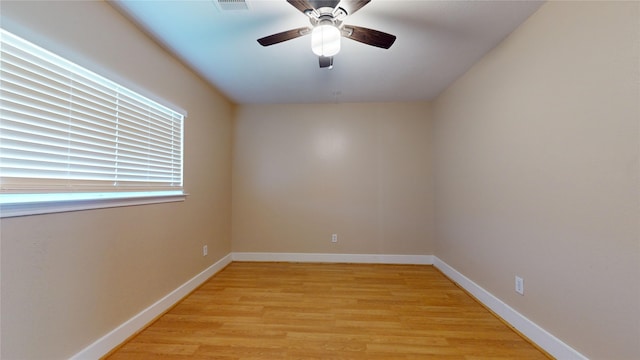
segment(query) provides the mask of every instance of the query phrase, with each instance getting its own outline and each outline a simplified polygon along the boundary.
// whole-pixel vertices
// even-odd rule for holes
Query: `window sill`
[[[130,206],[185,201],[187,194],[181,191],[165,191],[163,192],[109,193],[90,193],[50,194],[26,195],[4,194],[0,194],[0,218],[5,218],[34,215],[85,210],[107,208]]]

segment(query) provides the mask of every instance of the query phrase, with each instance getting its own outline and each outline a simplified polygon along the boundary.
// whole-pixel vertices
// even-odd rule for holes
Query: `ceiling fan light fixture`
[[[311,41],[312,51],[318,56],[330,57],[336,55],[340,50],[341,31],[332,24],[321,24],[313,28],[311,36]]]

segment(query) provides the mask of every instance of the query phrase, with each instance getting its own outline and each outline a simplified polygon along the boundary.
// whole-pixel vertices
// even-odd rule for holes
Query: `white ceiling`
[[[374,0],[344,21],[348,24],[380,30],[397,36],[396,42],[388,51],[343,38],[341,52],[335,56],[333,69],[320,69],[317,58],[310,50],[310,35],[263,48],[256,40],[267,35],[309,25],[308,18],[284,0],[246,0],[249,10],[222,10],[216,0],[182,1],[150,0],[113,0],[112,4],[191,68],[237,103],[306,103],[416,101],[433,99],[516,28],[542,4],[538,1],[452,1],[408,0]]]

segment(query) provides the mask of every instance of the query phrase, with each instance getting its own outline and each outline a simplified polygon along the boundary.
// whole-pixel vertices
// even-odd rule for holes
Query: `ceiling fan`
[[[387,49],[395,42],[396,36],[376,30],[344,24],[344,19],[368,4],[372,0],[286,0],[309,18],[311,26],[289,30],[264,37],[257,40],[262,46],[269,46],[309,34],[312,36],[312,51],[319,56],[319,62],[320,68],[333,68],[333,56],[339,52],[341,37],[348,38],[365,44]]]

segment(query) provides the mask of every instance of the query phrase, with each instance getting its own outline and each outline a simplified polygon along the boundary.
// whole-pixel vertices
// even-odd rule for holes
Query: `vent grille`
[[[249,10],[246,0],[214,0],[214,3],[216,3],[219,9],[223,11],[244,10]]]

